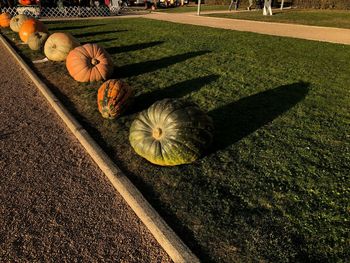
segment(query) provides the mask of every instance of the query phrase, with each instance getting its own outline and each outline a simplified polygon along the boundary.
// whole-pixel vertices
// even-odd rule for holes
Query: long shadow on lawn
[[[202,87],[218,79],[219,75],[212,74],[207,76],[201,77],[196,78],[184,81],[162,89],[153,91],[146,93],[140,95],[135,98],[134,105],[132,108],[132,111],[128,112],[130,114],[143,110],[147,108],[155,102],[162,99],[167,98],[180,98],[190,93],[200,89]]]
[[[165,68],[172,65],[186,60],[195,57],[209,53],[211,51],[198,51],[196,52],[190,52],[178,55],[168,57],[156,60],[149,61],[132,64],[120,67],[115,69],[113,77],[116,78],[122,78],[135,76],[155,71],[162,68]]]
[[[211,111],[209,115],[213,118],[215,127],[214,141],[212,149],[214,151],[223,149],[235,143],[266,124],[270,122],[294,106],[305,97],[308,92],[309,83],[304,82],[300,82],[282,86],[244,98],[237,101]]]
[[[50,23],[48,26],[49,26],[49,30],[51,31],[62,30],[68,30],[83,29],[96,27],[101,26],[107,25],[105,24],[99,24],[87,25],[71,26],[63,26],[59,27],[58,25],[58,27],[56,26],[50,27]]]
[[[104,39],[94,40],[93,43],[105,43],[117,40],[120,38],[106,38]],[[90,43],[92,42],[90,41],[82,41],[81,44]]]
[[[74,34],[74,37],[79,38],[83,38],[93,36],[108,34],[115,33],[126,32],[129,30],[110,30],[108,31],[91,32],[86,32],[78,34]]]
[[[144,49],[158,45],[159,45],[165,42],[163,41],[153,41],[155,42],[142,43],[130,45],[117,47],[112,47],[106,48],[109,54],[116,54],[126,52],[134,51]]]

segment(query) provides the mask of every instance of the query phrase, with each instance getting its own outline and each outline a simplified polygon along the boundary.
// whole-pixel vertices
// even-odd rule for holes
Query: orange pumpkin
[[[23,23],[20,29],[19,34],[21,40],[25,43],[27,43],[28,39],[28,38],[32,33],[37,32],[43,32],[48,33],[48,31],[45,25],[40,21],[36,19],[32,18],[31,18],[23,22]]]
[[[74,49],[69,53],[66,59],[66,66],[69,73],[76,81],[83,82],[91,82],[95,81],[106,80],[112,74],[113,70],[113,64],[112,60],[110,56],[104,49],[104,48],[96,44],[85,44]]]
[[[32,3],[32,1],[30,0],[20,0],[19,2],[20,4],[25,6],[33,4]]]
[[[131,100],[130,100],[133,94],[133,91],[130,86],[126,83],[120,80],[114,79],[110,79],[102,84],[98,91],[97,100],[99,112],[101,113],[102,117],[109,119],[114,119],[121,115],[129,105]]]
[[[0,16],[0,26],[3,27],[8,27],[10,26],[11,16],[9,13],[5,12],[4,14],[3,12]]]

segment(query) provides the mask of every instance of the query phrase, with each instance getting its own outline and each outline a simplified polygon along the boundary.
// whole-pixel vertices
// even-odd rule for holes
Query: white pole
[[[198,0],[198,4],[197,15],[199,16],[200,15],[201,7],[201,0]]]

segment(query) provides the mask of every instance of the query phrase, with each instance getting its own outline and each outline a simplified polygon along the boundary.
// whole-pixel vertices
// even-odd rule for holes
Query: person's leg
[[[270,4],[268,10],[269,15],[273,16],[271,15],[273,15],[272,10],[272,8]]]
[[[237,10],[239,8],[240,0],[236,0],[235,5],[235,10]]]
[[[249,4],[247,8],[250,12],[252,5],[253,7],[253,0],[249,0]]]
[[[267,0],[264,1],[263,10],[263,15],[266,16],[267,14]]]
[[[234,0],[231,0],[229,7],[229,11],[231,11],[233,3],[234,3]]]
[[[263,15],[272,15],[271,0],[265,0],[264,3],[263,11]]]

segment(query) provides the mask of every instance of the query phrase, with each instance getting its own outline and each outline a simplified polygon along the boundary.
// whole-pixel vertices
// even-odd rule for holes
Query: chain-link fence
[[[38,18],[50,18],[71,17],[90,17],[107,16],[111,16],[119,14],[121,8],[115,7],[108,7],[106,6],[96,7],[47,7],[41,8],[32,6],[24,7],[1,8],[1,12],[7,12],[14,16],[20,14],[26,14],[26,15]]]

